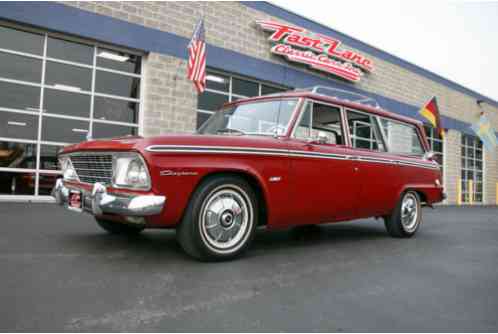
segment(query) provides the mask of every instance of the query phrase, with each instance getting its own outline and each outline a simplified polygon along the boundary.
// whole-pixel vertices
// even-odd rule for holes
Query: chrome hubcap
[[[214,248],[218,251],[229,250],[236,246],[247,237],[247,233],[252,217],[252,208],[248,200],[242,190],[234,186],[227,187],[223,186],[214,190],[207,198],[201,212],[201,229],[202,235],[208,245]]]
[[[417,199],[413,193],[409,193],[404,196],[401,208],[401,221],[404,228],[407,232],[412,232],[416,229],[418,222],[418,206]]]

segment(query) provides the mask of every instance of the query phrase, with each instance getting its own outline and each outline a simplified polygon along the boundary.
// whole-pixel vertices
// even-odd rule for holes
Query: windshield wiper
[[[217,133],[232,133],[241,135],[245,135],[246,133],[244,131],[236,129],[230,128],[222,128],[224,129],[219,129],[218,128]]]

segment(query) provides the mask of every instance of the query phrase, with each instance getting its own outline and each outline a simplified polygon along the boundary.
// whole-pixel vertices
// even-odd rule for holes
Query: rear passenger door
[[[395,164],[395,157],[387,153],[386,146],[377,116],[364,112],[350,109],[345,111],[353,152],[353,158],[357,160],[357,173],[355,174],[359,187],[359,196],[357,202],[357,211],[358,217],[366,217],[386,214],[392,209],[393,203],[396,203],[400,179],[397,168]]]

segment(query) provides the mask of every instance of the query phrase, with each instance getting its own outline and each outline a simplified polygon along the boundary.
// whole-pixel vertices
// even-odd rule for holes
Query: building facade
[[[269,3],[255,2],[88,2],[33,3],[0,3],[0,200],[46,200],[54,181],[58,177],[56,153],[62,146],[92,138],[103,138],[126,135],[154,136],[174,132],[193,132],[223,103],[245,97],[269,94],[285,90],[321,85],[360,93],[374,98],[387,110],[420,119],[418,109],[433,96],[437,97],[446,135],[441,139],[429,125],[426,130],[431,146],[442,165],[448,204],[493,205],[497,203],[498,166],[497,155],[486,151],[470,127],[483,110],[498,129],[498,102],[353,38]],[[205,21],[208,71],[206,92],[198,95],[186,76],[187,46],[195,25],[202,15]]]

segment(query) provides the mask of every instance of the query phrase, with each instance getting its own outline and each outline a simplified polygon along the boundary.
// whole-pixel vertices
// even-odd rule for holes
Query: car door
[[[348,219],[353,216],[358,193],[355,175],[355,161],[350,160],[348,156],[349,150],[346,145],[345,128],[342,109],[335,106],[308,100],[305,105],[295,126],[289,142],[289,147],[291,159],[291,187],[292,194],[291,209],[296,220],[300,224],[313,224]]]
[[[387,152],[382,130],[379,126],[379,122],[377,116],[361,111],[348,109],[346,112],[347,123],[351,140],[351,146],[354,151],[354,156],[358,161],[356,177],[358,184],[360,185],[357,211],[358,217],[368,217],[372,216],[383,215],[389,212],[396,201],[400,182],[400,176],[395,156]]]

